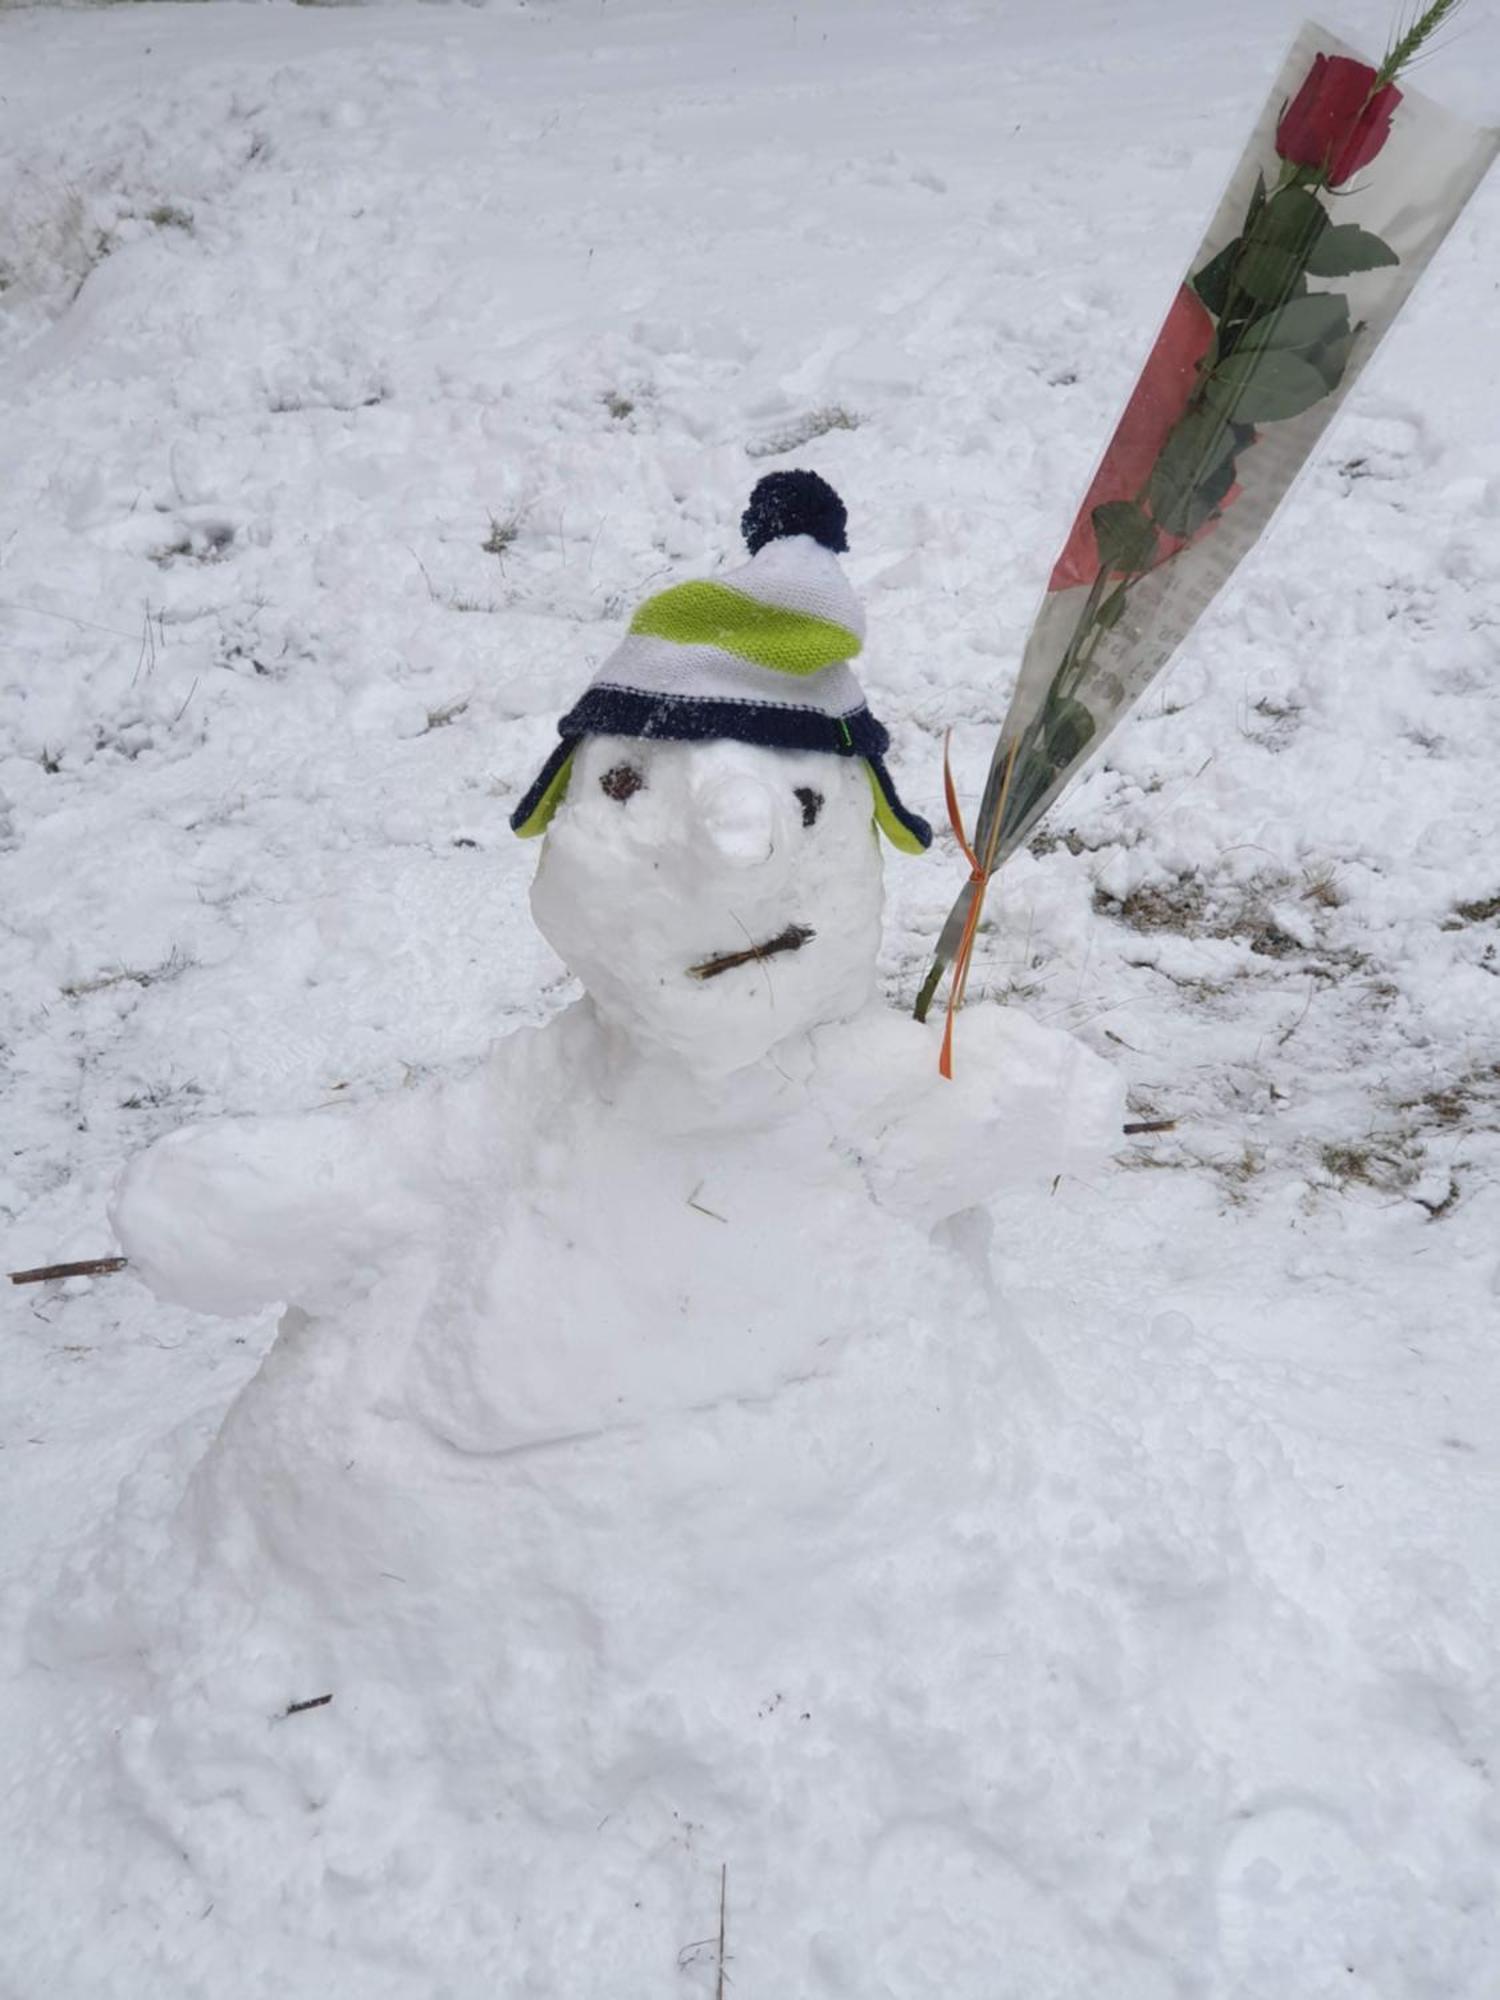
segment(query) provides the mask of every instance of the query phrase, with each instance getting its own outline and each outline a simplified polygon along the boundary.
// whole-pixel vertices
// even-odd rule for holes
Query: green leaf
[[[1040,749],[1032,749],[1020,761],[1007,792],[1001,824],[1002,841],[1015,832],[1028,818],[1050,788],[1056,775],[1054,767]]]
[[[1208,383],[1208,396],[1213,405],[1241,424],[1283,420],[1301,414],[1328,394],[1328,386],[1321,372],[1310,361],[1290,352],[1271,350],[1237,354],[1222,364]]]
[[[1236,284],[1262,305],[1277,305],[1295,296],[1303,275],[1301,261],[1297,255],[1283,248],[1250,242],[1241,257],[1235,275]]]
[[[1353,224],[1339,224],[1328,227],[1315,242],[1306,261],[1306,269],[1311,276],[1336,277],[1398,264],[1400,258],[1381,238]]]
[[[1184,541],[1192,538],[1217,512],[1236,482],[1237,472],[1234,460],[1230,458],[1209,471],[1197,484],[1175,496],[1170,506],[1157,514],[1158,523],[1166,532]]]
[[[1265,178],[1263,173],[1257,173],[1255,186],[1248,206],[1245,228],[1246,234],[1253,228],[1266,203],[1267,193]]]
[[[1083,702],[1068,697],[1060,702],[1047,718],[1045,728],[1045,746],[1047,758],[1054,772],[1060,772],[1074,762],[1095,734],[1095,720]]]
[[[1154,557],[1157,539],[1155,527],[1138,504],[1132,501],[1109,501],[1094,507],[1091,514],[1102,570],[1136,572],[1146,569]]]
[[[1357,329],[1351,328],[1327,342],[1308,357],[1318,369],[1330,391],[1337,387],[1345,371],[1351,346]]]
[[[1193,289],[1204,305],[1216,317],[1221,316],[1228,301],[1231,277],[1234,265],[1241,252],[1243,239],[1236,238],[1189,279]]]
[[[1255,321],[1242,335],[1237,344],[1237,353],[1258,350],[1288,350],[1306,352],[1347,333],[1349,326],[1347,302],[1341,294],[1321,293],[1293,300]]]
[[[1257,216],[1251,236],[1252,243],[1285,251],[1294,256],[1299,266],[1304,265],[1309,251],[1330,224],[1328,214],[1314,195],[1296,186],[1288,186],[1272,196]]]
[[[1235,274],[1236,283],[1262,303],[1275,304],[1297,294],[1312,248],[1328,226],[1328,216],[1319,201],[1307,191],[1292,184],[1274,194],[1256,216]]]
[[[1147,495],[1156,523],[1170,534],[1181,536],[1192,531],[1186,524],[1194,494],[1228,462],[1231,468],[1236,439],[1222,409],[1210,405],[1188,414],[1171,431],[1150,474]]]
[[[1236,467],[1232,457],[1214,468],[1192,492],[1174,520],[1170,531],[1187,539],[1194,535],[1216,514],[1235,483]]]

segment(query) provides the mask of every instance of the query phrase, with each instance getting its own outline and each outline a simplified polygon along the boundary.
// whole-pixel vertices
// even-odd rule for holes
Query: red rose
[[[1327,185],[1336,188],[1376,156],[1389,136],[1391,118],[1403,94],[1391,83],[1375,91],[1376,73],[1372,67],[1347,57],[1318,55],[1306,80],[1278,123],[1275,145],[1279,156],[1295,165],[1326,169]]]
[[[1093,508],[1110,501],[1135,500],[1142,493],[1170,432],[1185,412],[1198,383],[1198,367],[1213,342],[1216,324],[1195,293],[1181,286],[1090,487],[1047,587],[1052,592],[1093,583],[1100,566],[1092,518]],[[1158,562],[1182,547],[1184,542],[1162,531],[1158,546]]]

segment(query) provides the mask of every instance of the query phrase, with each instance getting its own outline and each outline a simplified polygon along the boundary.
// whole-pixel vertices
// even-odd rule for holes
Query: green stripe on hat
[[[757,665],[794,676],[807,676],[854,657],[861,649],[860,636],[842,625],[758,601],[725,585],[709,581],[694,581],[672,587],[648,599],[637,611],[629,627],[632,634],[661,638],[678,644],[713,646]]]

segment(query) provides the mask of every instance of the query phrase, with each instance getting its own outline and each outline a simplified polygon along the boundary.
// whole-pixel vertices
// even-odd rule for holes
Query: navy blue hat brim
[[[813,710],[757,703],[675,697],[596,685],[558,723],[560,741],[509,818],[513,830],[523,838],[543,832],[565,790],[568,765],[578,742],[590,734],[677,741],[735,740],[773,748],[862,758],[869,767],[880,828],[899,848],[914,852],[925,850],[933,840],[930,825],[903,805],[884,762],[889,733],[864,707],[838,718]]]

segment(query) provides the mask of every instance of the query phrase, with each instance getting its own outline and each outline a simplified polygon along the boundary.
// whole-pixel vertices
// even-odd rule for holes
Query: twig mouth
[[[799,950],[817,935],[811,927],[792,923],[774,938],[746,949],[717,955],[688,968],[690,976],[705,981],[732,969],[763,961],[777,954]]]

